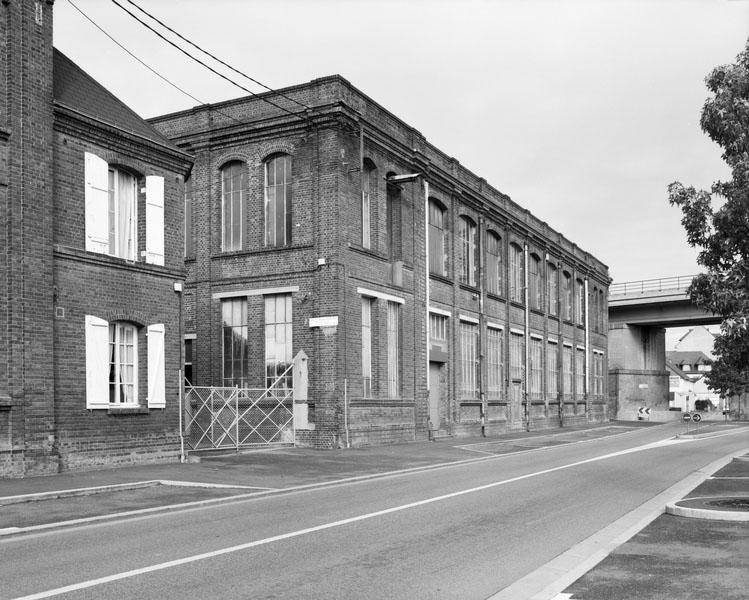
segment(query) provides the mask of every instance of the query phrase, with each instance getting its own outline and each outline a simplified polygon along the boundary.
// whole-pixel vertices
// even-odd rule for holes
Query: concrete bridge
[[[611,284],[609,291],[608,313],[609,317],[608,347],[609,389],[609,414],[621,419],[636,419],[638,407],[647,406],[656,412],[668,411],[668,372],[665,366],[665,328],[693,325],[705,325],[721,323],[719,317],[701,310],[691,303],[686,291],[694,276],[691,275]]]

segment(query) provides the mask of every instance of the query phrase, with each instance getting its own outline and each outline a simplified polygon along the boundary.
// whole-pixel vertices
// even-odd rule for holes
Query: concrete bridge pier
[[[609,415],[619,420],[636,420],[639,407],[649,407],[652,412],[669,411],[669,375],[665,368],[665,328],[657,326],[616,323],[609,326],[609,370],[608,374],[609,404]]]

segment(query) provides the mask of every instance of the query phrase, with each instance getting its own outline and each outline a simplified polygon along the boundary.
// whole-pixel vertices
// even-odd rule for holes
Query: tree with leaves
[[[692,301],[699,307],[720,316],[722,320],[720,333],[715,339],[713,368],[706,376],[707,384],[724,398],[749,393],[749,93],[749,42],[737,58],[736,63],[717,67],[706,77],[706,84],[711,94],[703,106],[700,123],[704,132],[723,149],[722,157],[731,170],[731,179],[715,182],[709,192],[675,182],[668,186],[669,203],[680,208],[688,243],[699,250],[697,262],[706,270],[693,280],[688,292]]]

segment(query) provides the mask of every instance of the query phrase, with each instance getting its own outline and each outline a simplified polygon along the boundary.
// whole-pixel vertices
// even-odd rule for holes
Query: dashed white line
[[[204,560],[260,546],[362,521],[486,490],[519,481],[603,460],[663,446],[684,443],[680,440],[665,440],[582,460],[527,474],[406,504],[287,533],[209,552],[203,553],[89,580],[16,598],[15,600],[37,600],[89,588],[166,569]]]

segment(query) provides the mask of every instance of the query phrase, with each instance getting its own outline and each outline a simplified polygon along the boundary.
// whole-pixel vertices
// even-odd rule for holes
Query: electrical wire
[[[311,109],[310,107],[268,86],[239,70],[198,45],[182,35],[155,16],[144,9],[132,0],[125,0],[131,5],[170,32],[196,49],[232,71],[273,93],[286,99],[307,110]]]
[[[99,25],[91,18],[71,0],[67,0],[69,4],[87,20],[124,51],[142,65],[168,84],[183,94],[202,105],[206,104],[195,97],[162,75],[143,61],[129,50]]]
[[[128,10],[116,0],[111,1],[138,22],[170,45],[181,52],[194,61],[201,65],[228,82],[251,95],[295,117],[310,121],[307,115],[289,110],[279,105],[267,98],[260,96],[237,82],[219,72],[215,69],[170,40],[134,14]]]

